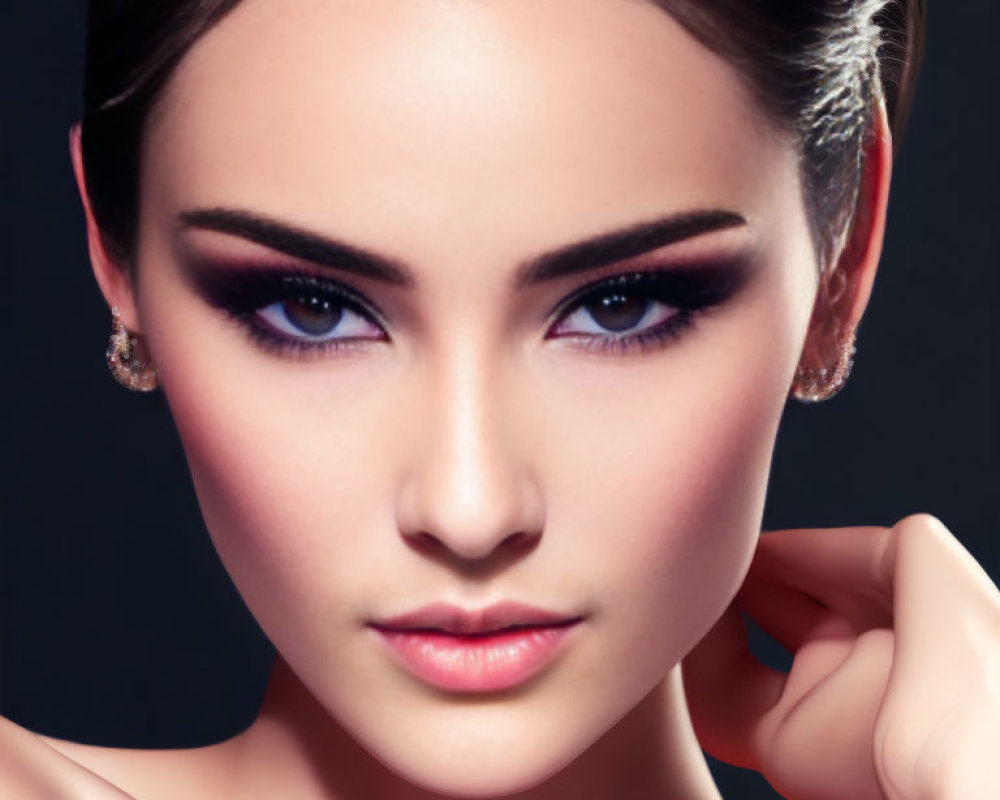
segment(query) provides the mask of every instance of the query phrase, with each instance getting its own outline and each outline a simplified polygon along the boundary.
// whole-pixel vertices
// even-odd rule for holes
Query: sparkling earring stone
[[[146,392],[154,390],[159,384],[159,374],[154,366],[141,360],[137,355],[139,342],[137,338],[132,337],[121,321],[119,308],[112,307],[112,329],[106,354],[106,359],[110,372],[120,384],[130,390]]]
[[[854,326],[848,326],[841,334],[838,360],[832,367],[806,368],[799,365],[789,393],[798,400],[811,403],[818,402],[831,398],[843,388],[852,369],[856,352],[856,330]]]

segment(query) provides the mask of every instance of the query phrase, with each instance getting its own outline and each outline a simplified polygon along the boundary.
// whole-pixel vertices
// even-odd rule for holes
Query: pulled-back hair
[[[875,103],[884,100],[897,150],[908,113],[923,47],[926,0],[651,0],[675,18],[695,38],[735,66],[754,97],[774,122],[794,135],[799,149],[803,197],[820,267],[826,265],[837,252],[851,226],[857,201],[866,143],[872,131]],[[144,123],[179,61],[193,44],[237,4],[240,0],[89,0],[88,9],[82,144],[88,194],[106,246],[127,269],[134,266],[141,143]]]
[[[754,97],[781,125],[795,134],[799,147],[801,180],[809,223],[821,265],[828,262],[839,249],[853,219],[862,172],[865,144],[872,130],[874,104],[881,98],[885,103],[893,132],[894,146],[898,148],[913,93],[917,68],[922,57],[925,13],[925,0],[715,0],[655,0],[699,41],[735,65]]]

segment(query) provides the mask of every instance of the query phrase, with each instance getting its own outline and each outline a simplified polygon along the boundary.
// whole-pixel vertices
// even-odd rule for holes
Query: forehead
[[[694,207],[725,207],[750,214],[775,184],[776,166],[790,150],[753,104],[734,70],[688,35],[664,10],[640,0],[299,0],[245,0],[192,48],[178,69],[149,128],[143,164],[161,206],[235,206],[252,208],[314,228],[419,250],[430,234],[470,233],[531,247],[529,228],[548,241]]]

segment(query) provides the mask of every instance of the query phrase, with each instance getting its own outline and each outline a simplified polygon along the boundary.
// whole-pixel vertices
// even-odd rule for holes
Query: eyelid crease
[[[347,295],[369,307],[384,319],[384,315],[375,303],[369,300],[347,282],[331,275],[328,267],[318,263],[304,262],[281,263],[279,253],[274,266],[256,257],[249,259],[231,256],[206,255],[188,251],[181,255],[181,263],[187,267],[185,272],[197,274],[223,272],[267,272],[276,275],[291,275],[308,277],[327,285],[342,288]],[[749,265],[753,258],[753,250],[739,250],[733,253],[684,256],[679,258],[661,253],[648,252],[628,259],[625,263],[609,263],[598,268],[604,271],[576,291],[585,291],[588,286],[595,286],[623,274],[636,274],[647,271],[659,271],[665,269],[678,272],[690,270],[715,270],[721,273],[729,273],[733,271],[749,272]],[[518,289],[532,289],[535,284],[529,284]]]
[[[308,270],[267,267],[234,267],[218,268],[201,266],[189,269],[187,273],[197,290],[213,305],[235,314],[249,314],[271,303],[285,299],[296,292],[311,292],[322,297],[335,300],[355,312],[361,314],[385,331],[387,324],[385,316],[374,302],[348,284],[322,274],[316,274]]]
[[[719,304],[735,294],[745,285],[750,276],[750,269],[744,256],[695,266],[654,263],[644,268],[640,265],[632,265],[631,269],[600,277],[585,284],[557,303],[550,314],[558,322],[568,313],[585,304],[588,299],[597,298],[613,290],[640,292],[652,299],[671,302],[681,308],[702,307]]]

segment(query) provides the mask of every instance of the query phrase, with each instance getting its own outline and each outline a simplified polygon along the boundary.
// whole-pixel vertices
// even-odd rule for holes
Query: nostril
[[[426,532],[419,532],[405,537],[409,544],[418,552],[425,555],[432,556],[439,555],[447,549],[443,542],[431,534]]]
[[[426,531],[418,531],[403,537],[409,546],[417,553],[429,559],[445,564],[458,571],[469,573],[492,573],[526,556],[541,541],[539,535],[519,531],[510,534],[501,540],[493,547],[482,552],[463,551],[455,548],[446,541]]]
[[[538,543],[540,539],[539,535],[522,532],[516,532],[511,534],[500,543],[499,550],[503,550],[511,555],[523,555],[533,549]]]

